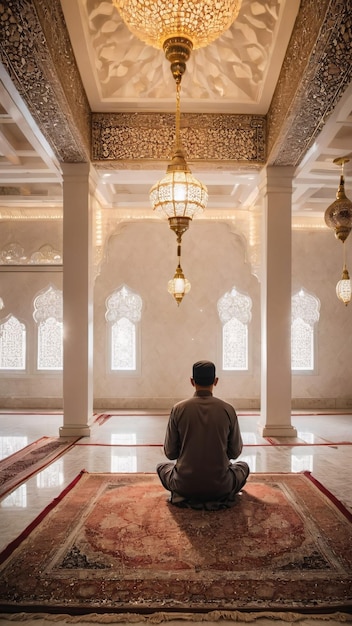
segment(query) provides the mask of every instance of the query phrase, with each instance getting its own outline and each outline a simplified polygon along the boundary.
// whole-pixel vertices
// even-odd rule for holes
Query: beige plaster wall
[[[292,285],[293,293],[303,287],[320,299],[321,307],[316,339],[316,368],[314,373],[304,375],[292,374],[292,387],[293,407],[322,408],[352,408],[352,302],[347,307],[336,298],[336,284],[341,277],[343,262],[343,245],[336,239],[331,231],[323,230],[312,232],[293,232],[292,241]],[[352,241],[350,237],[345,243],[347,265],[352,273]]]
[[[177,263],[176,254],[176,237],[164,222],[141,224],[136,223],[125,226],[118,235],[112,237],[109,242],[107,258],[96,281],[95,292],[95,401],[102,406],[116,405],[127,406],[132,402],[134,406],[169,407],[175,399],[180,399],[192,391],[189,381],[192,363],[200,359],[214,360],[219,366],[219,379],[218,391],[223,397],[244,399],[249,406],[258,406],[260,390],[260,350],[259,339],[260,319],[259,300],[260,294],[258,281],[251,273],[249,264],[245,263],[245,247],[239,236],[231,233],[227,225],[195,221],[183,238],[182,265],[185,274],[191,283],[191,290],[179,307],[167,290],[168,280],[173,277]],[[143,298],[143,312],[140,327],[140,343],[141,357],[139,373],[131,375],[109,372],[107,360],[107,333],[104,327],[105,301],[109,294],[124,283]],[[250,372],[236,373],[221,372],[221,325],[217,311],[217,300],[234,286],[240,291],[250,293],[253,300],[253,318],[251,324]]]
[[[129,223],[119,226],[109,240],[94,290],[94,310],[95,324],[94,385],[95,407],[99,409],[128,408],[169,408],[173,402],[193,393],[189,381],[192,363],[197,359],[208,358],[217,362],[219,379],[217,394],[235,404],[237,408],[259,408],[260,398],[260,286],[246,259],[246,246],[243,239],[225,224],[195,220],[183,239],[182,267],[193,287],[179,308],[165,287],[176,269],[176,238],[164,222]],[[293,408],[352,408],[352,305],[345,307],[335,297],[335,284],[340,277],[342,264],[342,246],[328,230],[312,232],[293,232],[293,292],[303,287],[321,300],[321,313],[317,336],[317,367],[315,373],[303,375],[294,374],[292,378]],[[35,326],[32,316],[33,301],[39,291],[51,284],[62,289],[62,273],[51,268],[12,271],[0,266],[1,293],[6,305],[0,315],[1,319],[12,313],[27,325],[28,338],[27,371],[11,374],[0,372],[0,408],[60,408],[62,404],[62,377],[60,373],[37,373],[35,363]],[[138,293],[144,302],[139,332],[140,360],[137,373],[112,373],[109,368],[108,333],[105,321],[105,300],[122,283]],[[252,318],[249,330],[250,339],[249,372],[232,373],[221,371],[221,327],[216,308],[217,300],[234,286],[249,294],[253,301]],[[37,248],[39,243],[31,239],[31,232],[38,238],[38,229],[29,232],[28,247]],[[348,242],[348,264],[352,268],[352,242]],[[56,241],[45,228],[45,243]],[[5,238],[0,233],[0,243],[3,248]]]
[[[6,250],[12,244],[17,244],[23,251],[25,257],[30,258],[32,254],[37,252],[43,246],[49,245],[54,250],[62,252],[62,219],[39,219],[27,220],[15,219],[9,220],[1,221],[0,236],[0,253]]]

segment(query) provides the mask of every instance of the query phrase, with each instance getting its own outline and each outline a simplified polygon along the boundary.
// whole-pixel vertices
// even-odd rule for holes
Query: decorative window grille
[[[62,291],[51,286],[40,293],[35,299],[33,317],[38,326],[37,331],[37,370],[62,370],[63,366],[63,304]]]
[[[25,325],[12,315],[9,315],[0,325],[0,370],[26,370],[26,330]]]
[[[141,296],[131,291],[127,286],[123,286],[114,292],[106,299],[106,311],[105,318],[110,324],[110,347],[111,359],[110,366],[113,371],[135,371],[137,368],[137,325],[141,318],[142,304]]]
[[[111,328],[111,338],[112,342],[111,349],[112,359],[111,366],[113,370],[136,370],[136,331],[135,324],[125,317],[116,321]]]
[[[237,291],[233,286],[232,290],[224,294],[219,300],[217,305],[219,317],[222,324],[222,370],[248,370],[248,325],[251,320],[251,314],[252,302],[250,297]]]
[[[320,304],[319,299],[302,289],[292,297],[291,341],[291,366],[292,370],[314,370],[314,342],[315,324],[319,321],[320,313]]]

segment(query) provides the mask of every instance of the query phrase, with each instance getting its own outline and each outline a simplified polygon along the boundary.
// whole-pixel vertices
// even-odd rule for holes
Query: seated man
[[[234,503],[234,496],[243,488],[249,474],[249,466],[244,462],[233,463],[230,459],[237,459],[241,453],[243,445],[236,413],[233,407],[226,402],[213,396],[213,388],[218,382],[214,363],[207,361],[199,361],[193,365],[193,376],[190,381],[195,390],[193,397],[178,403],[171,410],[164,443],[164,451],[167,458],[176,460],[176,463],[168,462],[160,463],[157,467],[157,472],[164,487],[171,492],[170,502],[182,506],[189,506],[214,509],[230,506]]]

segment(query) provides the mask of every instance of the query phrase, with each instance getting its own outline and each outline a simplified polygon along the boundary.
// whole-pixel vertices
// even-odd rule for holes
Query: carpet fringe
[[[298,624],[308,624],[312,622],[332,622],[333,624],[352,623],[352,615],[341,612],[322,614],[301,614],[290,612],[269,612],[271,611],[243,613],[239,611],[227,611],[219,610],[206,613],[178,613],[158,612],[148,615],[144,615],[136,613],[108,613],[100,614],[96,613],[80,615],[37,613],[0,614],[0,623],[10,622],[35,622],[40,620],[52,623],[75,624],[116,624],[120,623],[133,624],[159,624],[171,622],[213,622],[226,621],[243,624],[254,623],[260,620],[267,620],[285,622],[289,625]]]

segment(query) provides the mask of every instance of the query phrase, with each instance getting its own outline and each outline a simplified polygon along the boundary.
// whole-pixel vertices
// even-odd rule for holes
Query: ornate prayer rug
[[[14,542],[0,556],[0,611],[61,611],[67,613],[181,611],[301,611],[352,610],[352,515],[318,483],[307,474],[252,474],[232,508],[216,511],[181,509],[170,504],[157,476],[149,474],[92,474],[82,472],[57,500]]]
[[[0,461],[0,499],[30,477],[48,465],[59,457],[78,441],[78,438],[72,439],[68,439],[56,437],[43,437],[38,440]]]

